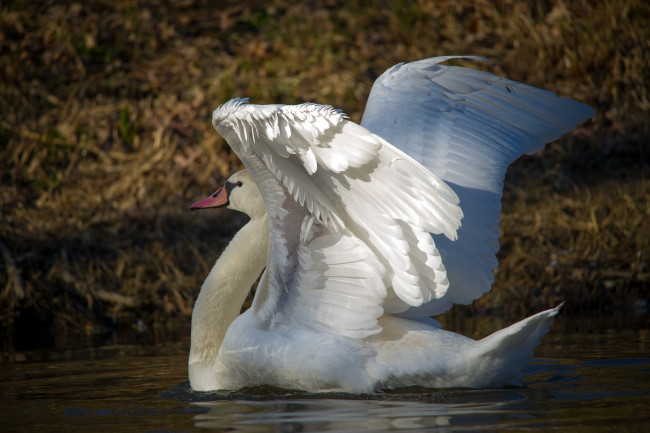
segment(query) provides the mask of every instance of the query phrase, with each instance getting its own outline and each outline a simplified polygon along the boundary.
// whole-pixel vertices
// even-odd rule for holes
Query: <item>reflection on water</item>
[[[441,427],[460,426],[478,426],[497,425],[504,419],[499,408],[502,402],[482,403],[475,402],[453,404],[400,401],[321,399],[317,400],[303,400],[252,402],[248,401],[196,403],[201,406],[209,409],[208,413],[195,415],[196,426],[210,428],[226,428],[232,431],[372,431],[387,431],[405,429],[430,430]]]
[[[315,397],[277,396],[282,398],[259,401],[236,400],[232,401],[214,401],[194,403],[199,407],[205,408],[207,412],[195,415],[196,426],[242,432],[311,431],[355,432],[404,430],[427,431],[473,430],[526,428],[544,430],[555,428],[595,431],[616,427],[620,430],[638,431],[650,422],[650,358],[622,358],[598,361],[574,363],[570,361],[538,360],[531,368],[527,387],[519,389],[481,390],[450,390],[434,392],[404,393],[343,398]]]
[[[197,403],[202,407],[208,408],[209,412],[195,416],[197,427],[224,428],[249,431],[274,431],[272,427],[279,431],[281,426],[287,431],[384,431],[398,429],[419,429],[442,426],[450,426],[450,418],[464,414],[474,419],[474,423],[482,424],[481,415],[473,405],[451,409],[424,403],[368,401],[356,400],[344,401],[336,399],[324,399],[320,400],[302,400],[262,402],[219,402]]]
[[[490,390],[429,390],[417,389],[360,396],[341,394],[318,395],[270,389],[250,389],[230,395],[195,393],[188,388],[186,373],[187,343],[145,346],[113,346],[70,351],[3,354],[0,366],[0,423],[3,431],[37,431],[41,432],[70,431],[151,431],[180,432],[213,430],[234,432],[337,431],[359,432],[408,430],[415,431],[474,431],[520,429],[543,431],[553,428],[565,431],[642,431],[650,422],[650,334],[646,331],[589,334],[549,334],[537,353],[538,357],[527,373],[525,388]]]

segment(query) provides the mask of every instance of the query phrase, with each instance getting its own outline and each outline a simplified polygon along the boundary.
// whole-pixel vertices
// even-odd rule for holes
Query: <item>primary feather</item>
[[[496,254],[499,248],[499,224],[503,183],[508,166],[520,156],[540,151],[544,145],[576,127],[578,123],[595,115],[592,108],[568,98],[559,98],[553,93],[477,70],[439,64],[454,57],[437,57],[392,67],[382,74],[373,85],[361,124],[411,156],[450,186],[459,198],[464,217],[455,242],[434,234],[435,243],[443,257],[449,283],[446,295],[418,308],[410,308],[403,316],[415,317],[441,314],[455,303],[466,304],[472,302],[491,288],[497,263]]]

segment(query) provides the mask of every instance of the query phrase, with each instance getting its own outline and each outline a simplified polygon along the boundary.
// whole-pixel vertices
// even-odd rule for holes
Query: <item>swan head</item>
[[[253,218],[260,217],[266,214],[266,209],[261,195],[255,182],[247,169],[235,173],[227,180],[221,188],[211,195],[197,202],[193,203],[190,207],[191,210],[226,207],[230,209],[242,212]]]

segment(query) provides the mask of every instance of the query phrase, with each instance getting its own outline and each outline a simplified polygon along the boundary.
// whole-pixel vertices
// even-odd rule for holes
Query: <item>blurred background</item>
[[[189,337],[189,319],[199,287],[224,246],[246,218],[225,210],[189,213],[189,204],[213,192],[241,164],[209,122],[213,108],[233,97],[250,97],[253,102],[290,104],[307,101],[334,105],[359,122],[373,81],[391,65],[439,55],[469,54],[488,57],[492,63],[456,62],[556,92],[595,107],[597,115],[540,153],[517,161],[507,175],[503,203],[500,263],[492,291],[470,306],[455,308],[440,319],[446,327],[478,335],[566,300],[563,318],[557,327],[585,332],[613,328],[650,326],[647,308],[650,283],[650,93],[650,7],[645,0],[489,1],[270,1],[87,1],[3,1],[0,7],[0,341],[3,348],[64,347],[80,340],[91,343],[120,331],[157,339]]]

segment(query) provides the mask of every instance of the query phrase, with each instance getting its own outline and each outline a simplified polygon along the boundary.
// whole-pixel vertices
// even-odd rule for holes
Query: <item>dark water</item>
[[[195,393],[188,389],[186,374],[187,343],[148,345],[118,345],[76,350],[3,354],[0,366],[0,432],[59,432],[63,431],[122,432],[187,432],[211,429],[222,432],[290,432],[301,431],[358,432],[408,430],[415,431],[499,431],[503,430],[595,432],[606,431],[650,431],[650,330],[609,332],[590,335],[572,334],[548,334],[525,378],[526,388],[489,390],[410,390],[402,392],[357,396],[335,394],[315,395],[260,389],[247,391],[255,393],[224,396]]]

